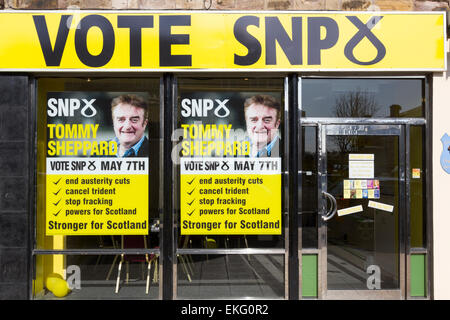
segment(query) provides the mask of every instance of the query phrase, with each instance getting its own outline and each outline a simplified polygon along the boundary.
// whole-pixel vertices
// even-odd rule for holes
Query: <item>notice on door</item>
[[[47,146],[46,169],[46,235],[148,235],[148,175],[149,171],[148,152],[148,139],[146,135],[146,103],[145,93],[141,95],[122,93],[90,92],[57,92],[47,94]]]
[[[378,202],[373,201],[369,201],[368,206],[368,207],[385,211],[390,212],[392,213],[394,209],[394,206]]]
[[[281,234],[281,158],[256,158],[182,158],[180,163],[181,169],[181,234]]]
[[[379,180],[343,180],[343,199],[380,199],[380,185]]]
[[[357,205],[359,206],[355,206],[343,209],[337,210],[338,216],[343,216],[360,212],[364,211],[361,205]]]
[[[374,154],[349,154],[349,179],[374,179]]]

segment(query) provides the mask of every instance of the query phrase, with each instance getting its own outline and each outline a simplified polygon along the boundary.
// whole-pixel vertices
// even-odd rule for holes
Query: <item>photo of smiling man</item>
[[[281,120],[281,113],[280,104],[272,95],[254,95],[246,100],[244,106],[244,110],[246,125],[246,131],[251,143],[250,156],[253,157],[279,157],[280,145],[279,127]]]
[[[115,137],[118,147],[117,157],[148,157],[149,142],[148,139],[144,134],[148,123],[148,106],[145,100],[139,96],[131,94],[126,94],[117,97],[112,100],[111,109]]]

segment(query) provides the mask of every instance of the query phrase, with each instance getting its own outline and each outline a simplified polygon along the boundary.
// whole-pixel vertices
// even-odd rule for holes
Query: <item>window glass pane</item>
[[[177,169],[179,174],[179,199],[178,248],[268,248],[284,246],[283,207],[282,199],[281,160],[284,140],[282,136],[283,128],[283,102],[284,79],[253,79],[243,78],[207,79],[180,78],[178,82],[178,120],[176,137],[179,141],[176,152],[180,157]],[[211,163],[216,163],[221,167],[212,167]]]
[[[302,115],[306,117],[335,117],[344,118],[348,117],[365,118],[372,118],[379,117],[383,118],[408,117],[424,117],[424,79],[331,79],[302,79]]]
[[[349,290],[396,289],[400,288],[400,241],[399,232],[400,174],[399,136],[365,135],[328,135],[326,140],[327,162],[327,190],[336,200],[336,210],[358,210],[350,214],[337,214],[327,222],[327,287],[332,290]],[[352,155],[369,155],[374,161],[368,167],[366,163],[363,170],[355,169],[355,162],[350,160]],[[376,287],[369,284],[371,268],[382,270],[380,274],[381,285]],[[390,207],[386,210],[381,210],[374,208],[371,202]]]
[[[38,80],[37,149],[37,194],[36,249],[77,249],[122,247],[121,240],[115,246],[110,238],[111,234],[119,238],[124,234],[136,234],[135,230],[147,237],[149,246],[159,246],[159,167],[160,125],[159,78],[149,79],[42,78]],[[144,248],[143,242],[131,242],[126,237],[123,244]],[[118,114],[129,109],[136,113],[137,117],[126,114]],[[129,150],[125,156],[121,154],[122,147]],[[121,157],[115,156],[118,149]],[[144,110],[147,105],[147,115]]]
[[[285,295],[284,274],[284,255],[210,255],[179,255],[177,268],[178,272],[177,294],[178,298],[199,299],[207,299],[216,298],[221,299],[246,297],[255,298],[284,299]]]
[[[410,220],[411,234],[411,247],[426,247],[426,193],[425,184],[426,180],[424,163],[425,164],[424,158],[425,154],[424,145],[424,132],[425,128],[420,126],[410,126],[410,166],[411,170],[410,191],[410,212],[411,216]]]
[[[41,299],[87,300],[94,299],[159,299],[159,286],[160,280],[159,251],[141,255],[110,255],[39,255],[35,256],[36,263],[33,284],[33,299]],[[119,278],[119,265],[122,266]]]
[[[303,127],[302,160],[302,200],[299,206],[301,208],[302,216],[302,244],[303,248],[317,248],[318,242],[317,230],[318,204],[317,193],[318,187],[317,183],[318,179],[317,174],[317,127]]]

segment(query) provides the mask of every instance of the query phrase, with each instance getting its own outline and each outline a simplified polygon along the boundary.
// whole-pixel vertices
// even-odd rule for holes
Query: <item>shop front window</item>
[[[284,252],[286,223],[282,187],[284,133],[284,79],[246,78],[179,78],[178,83],[178,110],[176,122],[178,134],[174,137],[178,179],[177,238],[177,297],[214,298],[253,297],[285,298]]]
[[[159,191],[159,128],[160,124],[159,79],[131,79],[49,78],[37,80],[37,99],[38,103],[37,126],[37,204],[35,223],[36,234],[34,251],[35,255],[33,294],[35,298],[50,299],[56,297],[68,299],[84,299],[159,298],[159,232],[160,228]]]
[[[342,78],[338,79],[328,78],[310,78],[306,79],[302,79],[302,117],[352,118],[419,118],[425,116],[424,99],[425,81],[422,79],[376,79],[358,78],[350,79]]]

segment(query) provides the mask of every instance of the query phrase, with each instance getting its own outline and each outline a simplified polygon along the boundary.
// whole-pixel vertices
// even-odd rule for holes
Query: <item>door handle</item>
[[[330,199],[331,204],[331,208],[330,209],[326,214],[326,215],[321,217],[323,221],[327,221],[334,217],[337,211],[337,202],[334,196],[333,196],[329,193],[322,191],[322,194],[329,199]]]
[[[333,202],[330,194],[326,192],[322,191],[322,195],[328,200],[330,200],[331,207],[330,208],[326,213],[326,214],[321,217],[323,218],[329,216],[332,212],[334,204]],[[327,202],[328,204],[328,201]]]

